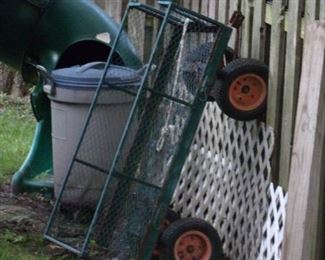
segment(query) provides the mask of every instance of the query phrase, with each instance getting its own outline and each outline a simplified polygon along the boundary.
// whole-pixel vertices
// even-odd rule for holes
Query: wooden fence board
[[[97,4],[97,5],[103,9],[105,9],[105,1],[103,0],[92,0],[93,2]]]
[[[112,17],[113,17],[115,21],[120,22],[122,17],[123,7],[123,1],[109,0],[105,0],[104,10]]]
[[[324,206],[320,199],[320,191],[322,187],[321,179],[324,174],[323,169],[323,158],[325,134],[325,115],[323,108],[325,101],[325,22],[315,22],[308,28],[306,38],[302,73],[300,89],[292,159],[288,198],[288,205],[285,230],[285,236],[283,252],[283,259],[293,259],[297,260],[312,259],[316,259],[317,249],[317,238],[320,208]]]
[[[265,1],[255,1],[254,10],[253,20],[252,31],[252,50],[251,57],[256,59],[263,60],[264,60],[264,49],[266,28],[265,21],[265,11],[266,5]]]
[[[242,57],[250,57],[251,53],[252,34],[252,30],[251,26],[252,24],[253,8],[253,4],[251,1],[247,0],[243,0],[241,4],[241,10],[245,18],[242,28],[241,41],[241,50],[240,52]]]
[[[186,8],[191,8],[191,3],[192,5],[191,0],[183,0],[182,5]]]
[[[200,12],[200,4],[201,0],[193,0],[191,4],[191,9],[196,12]]]
[[[275,144],[272,161],[272,174],[275,180],[279,178],[278,169],[278,163],[281,132],[281,125],[280,121],[282,109],[283,80],[284,78],[284,67],[285,47],[284,16],[285,4],[283,0],[277,0],[273,2],[272,9],[271,28],[271,32],[270,39],[272,39],[270,45],[269,77],[268,89],[267,114],[266,121],[267,119],[267,124],[273,127],[275,136]]]
[[[283,96],[284,101],[282,117],[282,123],[281,140],[279,170],[280,175],[279,182],[280,180],[280,185],[286,189],[288,186],[290,167],[291,152],[293,131],[297,97],[301,60],[301,52],[302,44],[300,37],[301,29],[301,25],[300,21],[302,16],[304,0],[289,0],[288,20],[287,43],[288,48],[286,50],[284,89]]]
[[[217,1],[210,1],[209,8],[209,17],[213,19],[217,20],[218,9],[218,5]]]
[[[144,13],[140,13],[136,16],[133,15],[129,17],[128,24],[128,32],[131,36],[131,38],[136,40],[133,40],[133,43],[138,51],[138,55],[144,60],[145,55],[145,51],[146,41],[145,36],[146,20],[146,16]],[[145,0],[140,0],[139,2],[143,3],[147,3],[147,1]],[[117,0],[112,0],[115,1]]]
[[[219,0],[218,13],[218,17],[217,17],[219,22],[224,23],[228,22],[227,21],[228,4],[228,0]]]
[[[208,0],[201,0],[201,14],[206,15],[204,16],[208,16],[209,14],[209,2],[212,2]]]
[[[229,6],[228,16],[228,20],[226,24],[227,25],[229,25],[229,21],[231,17],[234,12],[234,11],[238,10],[238,1],[230,1]],[[236,36],[237,32],[236,29],[233,29],[233,32],[230,39],[228,44],[231,48],[235,49],[236,47]]]

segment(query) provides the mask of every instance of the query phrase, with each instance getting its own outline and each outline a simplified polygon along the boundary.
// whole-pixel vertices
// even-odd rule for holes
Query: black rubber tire
[[[162,247],[161,240],[161,236],[164,231],[174,222],[180,219],[181,218],[179,214],[173,210],[169,208],[167,211],[164,221],[161,223],[160,232],[159,238],[157,244],[152,258],[150,259],[152,260],[156,260],[160,258],[159,256],[160,254],[160,248]]]
[[[166,220],[170,222],[171,223],[175,222],[175,221],[180,219],[180,215],[178,213],[171,209],[168,209],[165,219]]]
[[[253,59],[249,59],[239,58],[241,59],[236,59],[226,65],[218,74],[218,78],[222,80],[224,84],[216,84],[215,88],[213,92],[213,96],[222,111],[229,116],[237,120],[246,121],[261,118],[265,114],[267,97],[268,70],[267,66],[261,62]],[[235,80],[242,75],[246,74],[253,74],[258,76],[263,79],[266,86],[266,95],[262,102],[255,108],[251,110],[241,110],[235,107],[230,101],[230,87]]]
[[[174,222],[163,232],[161,238],[160,259],[163,260],[176,260],[177,258],[174,254],[174,250],[175,244],[180,237],[187,232],[192,231],[197,231],[204,234],[208,238],[211,245],[212,250],[210,255],[209,260],[215,260],[222,259],[223,254],[221,241],[217,232],[210,224],[203,220],[195,218],[188,218],[184,219],[181,219]]]
[[[226,61],[227,64],[238,58],[237,55],[238,54],[236,54],[234,49],[230,47],[227,47],[226,50],[225,54],[224,54]]]

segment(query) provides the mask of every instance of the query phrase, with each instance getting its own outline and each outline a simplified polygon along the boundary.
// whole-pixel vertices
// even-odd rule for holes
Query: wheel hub
[[[212,246],[210,241],[208,237],[203,233],[199,231],[190,231],[185,233],[176,240],[174,254],[176,260],[191,260],[196,259],[205,260],[209,260],[211,256],[212,252]]]
[[[243,111],[250,111],[255,109],[259,107],[264,101],[266,99],[267,89],[266,83],[263,78],[255,74],[243,74],[235,79],[232,83],[229,89],[229,99],[232,105],[237,109]]]

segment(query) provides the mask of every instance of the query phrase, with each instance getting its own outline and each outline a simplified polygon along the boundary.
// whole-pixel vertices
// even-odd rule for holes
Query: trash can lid
[[[57,88],[78,88],[82,89],[93,88],[97,87],[100,80],[104,71],[105,66],[106,62],[93,62],[81,66],[79,65],[67,68],[59,69],[53,71],[52,76],[55,81]],[[104,84],[106,86],[131,87],[135,87],[140,85],[145,71],[147,66],[146,65],[138,70],[137,70],[123,66],[115,65],[110,65],[108,69]]]

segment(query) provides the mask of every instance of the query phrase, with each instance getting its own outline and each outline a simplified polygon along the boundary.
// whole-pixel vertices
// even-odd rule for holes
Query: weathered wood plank
[[[271,3],[267,3],[266,5],[265,12],[265,23],[271,25],[272,25],[272,10],[273,10],[272,6],[274,5],[272,1],[272,5]],[[304,27],[303,25],[305,24],[304,17],[303,17],[300,22],[302,26],[301,27],[301,38],[304,38]],[[285,12],[284,15],[284,30],[287,31],[288,27],[288,18]],[[275,4],[276,0],[274,2]],[[286,2],[286,0],[283,1]]]
[[[191,0],[183,0],[183,3],[182,3],[185,8],[187,8],[191,9]]]
[[[193,0],[191,4],[191,9],[196,12],[200,12],[201,0]]]
[[[105,0],[105,5],[104,9],[115,21],[119,22],[121,21],[122,13],[122,1],[110,0]]]
[[[252,29],[252,50],[251,57],[260,60],[264,60],[264,56],[265,36],[266,31],[265,16],[265,11],[266,5],[265,1],[255,1],[254,8],[253,22]]]
[[[274,0],[272,7],[271,32],[269,72],[267,111],[266,121],[269,126],[273,127],[275,136],[275,144],[272,159],[272,175],[274,180],[278,180],[279,176],[278,162],[279,160],[279,154],[281,142],[281,122],[282,102],[284,74],[284,67],[285,47],[284,17],[285,13],[285,5],[284,0]]]
[[[206,16],[210,15],[209,14],[209,3],[212,1],[210,0],[201,0],[201,14],[202,14]]]
[[[299,98],[291,167],[291,171],[288,195],[288,205],[285,229],[285,236],[283,252],[283,259],[293,259],[297,260],[316,259],[318,230],[320,207],[324,207],[324,204],[320,204],[320,190],[323,189],[321,179],[324,174],[323,169],[323,158],[325,135],[325,115],[324,111],[325,95],[325,22],[316,22],[308,26],[305,45],[304,58],[299,95]]]
[[[223,23],[227,23],[228,9],[228,0],[219,0],[218,3],[219,1],[218,12],[218,17],[217,17],[219,22]]]
[[[92,0],[93,2],[97,4],[97,5],[103,9],[105,9],[105,0]]]
[[[130,36],[132,41],[136,48],[138,52],[138,56],[142,58],[144,61],[145,55],[145,51],[146,41],[145,37],[146,21],[146,17],[145,13],[136,11],[133,11],[137,13],[132,13],[129,15],[128,24],[128,33]],[[138,2],[145,3],[146,3],[146,0],[141,0]]]
[[[196,12],[200,13],[201,1],[202,0],[192,0],[191,5],[191,10],[192,10]],[[190,37],[191,40],[189,41],[195,44],[194,45],[198,46],[199,42],[201,41],[200,37],[196,34],[192,35]]]
[[[218,5],[217,1],[210,1],[209,6],[209,12],[208,16],[213,19],[217,20],[218,12]]]
[[[238,10],[238,3],[240,1],[230,1],[228,11],[228,20],[226,24],[228,25],[231,17],[234,12],[234,11]],[[236,33],[237,35],[236,29],[233,29],[233,32],[229,41],[228,46],[229,46],[234,49],[236,48]]]
[[[241,41],[241,51],[240,53],[242,57],[250,57],[251,55],[252,32],[252,22],[254,10],[254,5],[253,7],[254,2],[247,0],[243,0],[241,4],[241,10],[245,18],[242,28]]]
[[[120,1],[112,0],[91,0],[94,2],[105,11],[108,15],[112,17],[115,21],[120,22],[122,18],[123,14],[123,13],[128,2],[128,0],[118,0]]]
[[[289,22],[287,34],[287,44],[285,64],[285,73],[283,97],[284,107],[283,105],[281,138],[280,159],[279,177],[280,185],[286,189],[288,186],[292,145],[293,129],[295,119],[295,115],[297,96],[299,85],[298,86],[301,64],[301,57],[302,41],[300,37],[301,27],[300,21],[303,13],[304,0],[289,0],[288,21]]]

